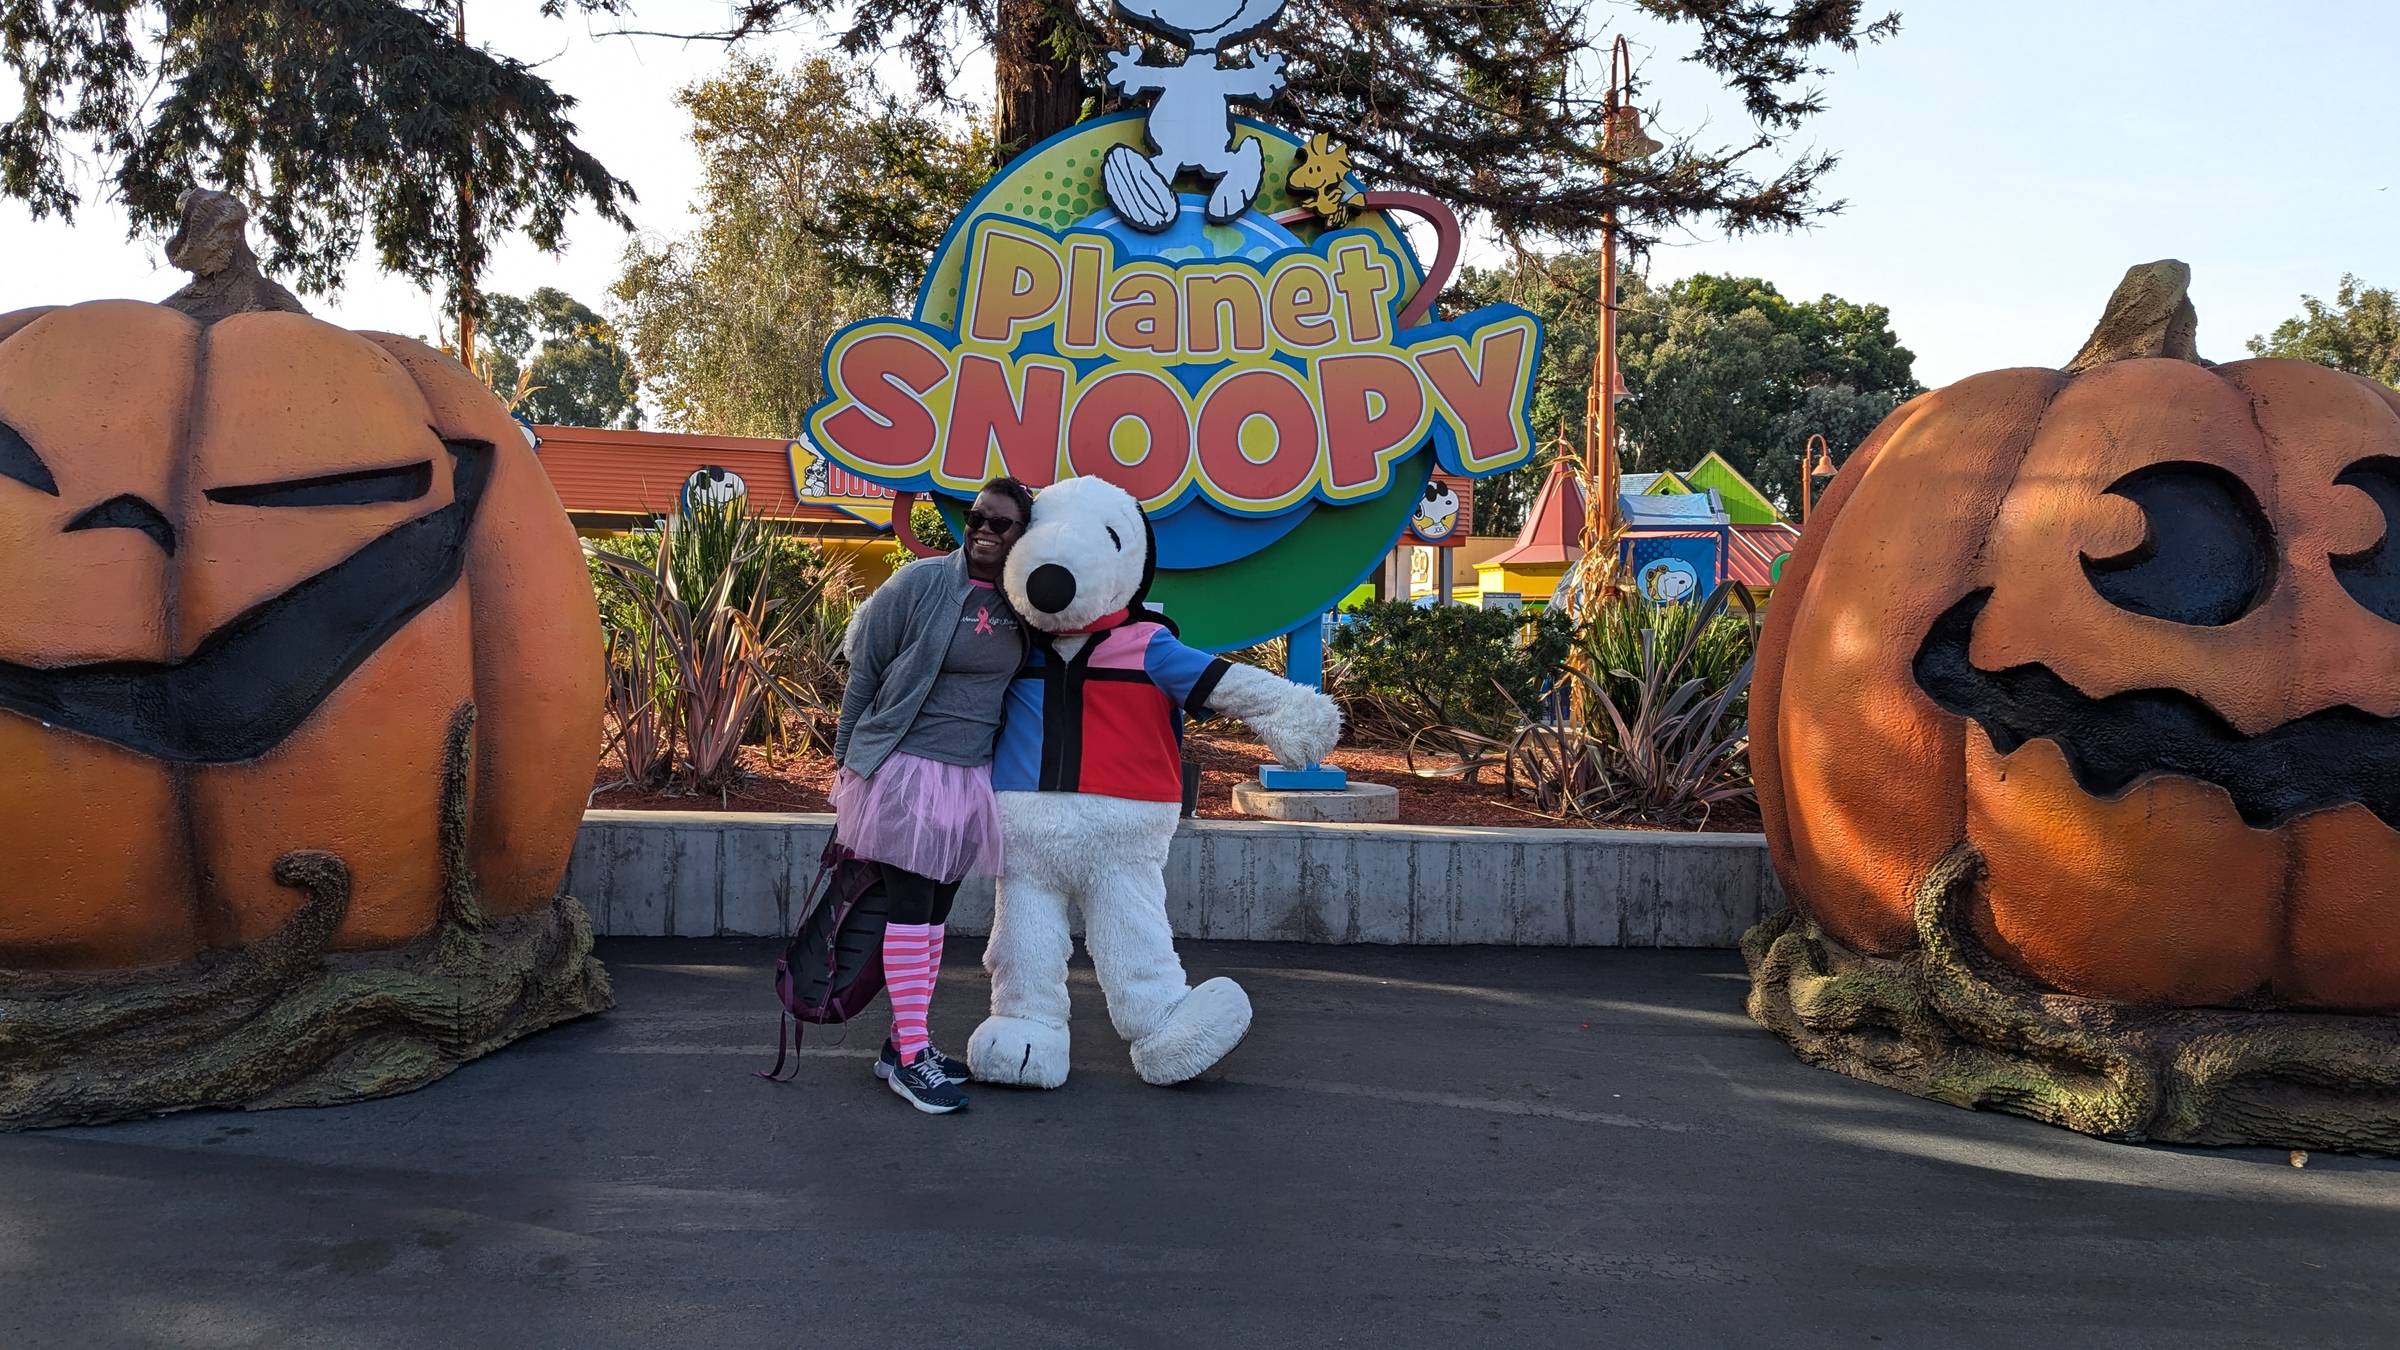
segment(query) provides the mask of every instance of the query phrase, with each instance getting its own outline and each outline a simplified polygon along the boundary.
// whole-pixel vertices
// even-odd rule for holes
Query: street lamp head
[[[1632,57],[1625,37],[1621,34],[1612,42],[1602,149],[1604,157],[1613,165],[1637,162],[1659,152],[1665,147],[1647,134],[1638,111],[1631,102],[1634,89]]]
[[[1612,108],[1608,113],[1602,153],[1610,161],[1621,164],[1644,160],[1662,150],[1664,145],[1646,133],[1638,110],[1628,102]]]

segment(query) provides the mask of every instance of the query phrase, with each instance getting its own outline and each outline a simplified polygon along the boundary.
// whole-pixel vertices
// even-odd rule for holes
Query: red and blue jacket
[[[1093,636],[1071,657],[1063,659],[1039,633],[1010,688],[992,772],[994,790],[1077,792],[1141,801],[1183,802],[1182,723],[1184,714],[1201,712],[1231,663],[1183,644],[1170,628],[1138,613],[1118,626]]]

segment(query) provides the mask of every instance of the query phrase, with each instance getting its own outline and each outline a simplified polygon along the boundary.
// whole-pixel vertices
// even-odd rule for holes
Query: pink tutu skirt
[[[1000,827],[989,766],[963,767],[894,751],[869,779],[841,768],[829,797],[837,813],[836,840],[856,856],[898,867],[948,884],[976,875],[998,876],[1003,856]]]

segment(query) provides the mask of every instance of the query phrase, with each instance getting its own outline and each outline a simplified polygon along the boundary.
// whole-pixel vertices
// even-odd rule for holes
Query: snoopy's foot
[[[1260,187],[1263,174],[1263,159],[1259,141],[1255,136],[1247,136],[1233,153],[1230,163],[1217,183],[1208,203],[1206,214],[1211,223],[1224,224],[1240,216],[1252,203]]]
[[[1221,977],[1208,980],[1191,990],[1157,1030],[1131,1045],[1131,1059],[1139,1077],[1154,1086],[1168,1086],[1194,1078],[1222,1061],[1244,1037],[1252,1020],[1252,1006],[1244,990],[1231,980]],[[984,1074],[979,1061],[974,1068],[979,1078]]]
[[[1069,1074],[1069,1030],[1014,1017],[991,1016],[973,1033],[968,1046],[969,1064],[977,1083],[1050,1089],[1062,1086]]]
[[[1103,179],[1106,195],[1121,217],[1138,228],[1153,232],[1165,229],[1178,217],[1180,207],[1171,185],[1144,155],[1131,147],[1120,145],[1111,150],[1104,160]]]

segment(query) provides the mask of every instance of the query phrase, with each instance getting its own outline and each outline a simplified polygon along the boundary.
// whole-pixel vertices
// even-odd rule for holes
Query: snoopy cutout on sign
[[[1699,575],[1690,563],[1678,558],[1662,558],[1652,562],[1641,569],[1638,575],[1638,585],[1641,593],[1655,605],[1661,606],[1680,603],[1691,598],[1699,589]]]
[[[746,497],[746,485],[739,475],[720,466],[706,465],[694,471],[687,479],[681,495],[684,509],[687,513],[696,506],[722,506]]]
[[[1439,479],[1429,481],[1411,517],[1410,528],[1415,537],[1424,542],[1433,543],[1447,539],[1456,532],[1460,503],[1454,491]]]
[[[1115,12],[1135,26],[1189,48],[1189,55],[1172,66],[1145,63],[1138,44],[1111,54],[1106,82],[1129,98],[1152,92],[1158,95],[1147,122],[1147,140],[1157,153],[1146,157],[1128,145],[1112,149],[1103,163],[1103,184],[1109,201],[1124,220],[1145,232],[1161,232],[1174,222],[1181,210],[1172,182],[1183,170],[1195,170],[1215,182],[1205,210],[1210,223],[1228,223],[1249,208],[1261,185],[1264,158],[1256,138],[1237,138],[1230,105],[1237,101],[1266,102],[1283,88],[1285,59],[1277,53],[1245,65],[1225,65],[1221,49],[1253,38],[1279,15],[1285,0],[1116,0]]]

